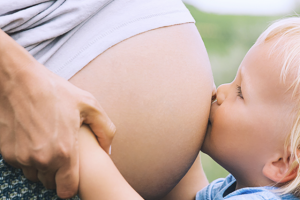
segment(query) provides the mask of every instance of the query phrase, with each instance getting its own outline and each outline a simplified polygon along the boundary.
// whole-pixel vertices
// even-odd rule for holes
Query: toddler
[[[289,18],[277,22],[272,25],[261,35],[242,61],[235,79],[232,83],[222,85],[217,89],[216,100],[212,105],[207,134],[201,150],[209,155],[222,166],[231,173],[227,178],[216,180],[196,194],[196,200],[215,200],[226,199],[230,200],[253,199],[298,199],[300,192],[299,152],[300,144],[300,95],[299,91],[300,77],[300,18]],[[101,196],[105,199],[142,199],[127,183],[114,166],[110,159],[99,147],[92,134],[81,134],[80,181],[80,191],[82,199],[97,199]],[[96,157],[100,158],[98,171],[102,171],[102,175],[93,172],[96,164],[86,166]],[[82,144],[89,143],[94,140],[94,145],[90,144],[82,148]]]
[[[270,26],[260,37],[244,58],[239,68],[235,79],[232,83],[222,85],[217,89],[216,100],[212,105],[208,130],[201,150],[206,153],[232,174],[225,179],[216,180],[197,194],[197,199],[297,199],[291,195],[299,196],[300,188],[299,158],[300,138],[300,106],[299,86],[300,78],[300,18],[289,18],[277,22]]]

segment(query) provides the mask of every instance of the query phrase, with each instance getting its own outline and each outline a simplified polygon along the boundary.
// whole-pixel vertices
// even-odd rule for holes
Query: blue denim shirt
[[[236,182],[235,178],[231,175],[230,175],[225,178],[219,179],[218,179],[214,181],[206,187],[197,193],[196,198],[196,200],[221,200],[225,199],[230,200],[296,200],[300,199],[296,197],[291,194],[288,194],[279,196],[271,191],[277,188],[273,187],[256,187],[244,188],[236,190],[235,189]]]

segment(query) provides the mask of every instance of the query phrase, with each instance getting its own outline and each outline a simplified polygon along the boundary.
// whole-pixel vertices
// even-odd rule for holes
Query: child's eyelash
[[[237,85],[237,93],[240,98],[244,99],[243,96],[241,88],[241,86]]]

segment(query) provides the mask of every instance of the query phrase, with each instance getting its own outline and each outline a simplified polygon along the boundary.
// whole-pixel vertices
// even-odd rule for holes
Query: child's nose
[[[218,105],[221,105],[224,101],[226,99],[229,87],[229,84],[224,84],[220,85],[217,89],[217,101]]]

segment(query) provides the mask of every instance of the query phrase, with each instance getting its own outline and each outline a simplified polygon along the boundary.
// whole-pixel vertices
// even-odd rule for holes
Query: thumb
[[[101,147],[108,153],[109,153],[109,149],[116,131],[116,127],[105,112],[99,104],[96,108],[91,111],[86,113],[83,123],[88,124],[93,132],[97,138],[98,142],[99,142]]]

